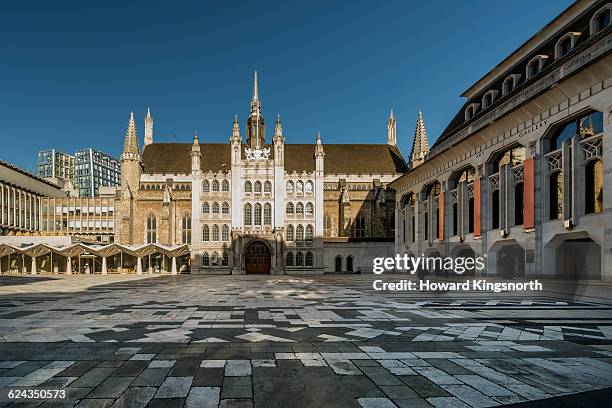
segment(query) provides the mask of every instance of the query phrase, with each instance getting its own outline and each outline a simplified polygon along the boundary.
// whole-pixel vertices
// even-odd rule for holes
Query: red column
[[[534,158],[531,157],[524,160],[523,164],[524,168],[524,176],[523,174],[524,185],[523,222],[523,228],[527,230],[534,229],[535,227],[535,167]]]
[[[473,215],[474,219],[474,231],[473,233],[474,237],[481,237],[481,179],[479,175],[474,181],[474,193],[473,191],[474,199]]]
[[[441,191],[438,198],[438,209],[439,225],[439,229],[438,233],[440,241],[444,240],[444,223],[445,217],[444,219],[445,201],[445,192]]]

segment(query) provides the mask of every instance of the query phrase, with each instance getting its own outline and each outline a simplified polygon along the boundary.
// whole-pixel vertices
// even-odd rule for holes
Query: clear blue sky
[[[391,107],[397,112],[399,148],[408,156],[418,110],[422,108],[430,141],[434,141],[462,104],[461,93],[570,4],[568,0],[460,1],[289,1],[175,2],[150,0],[125,2],[119,1],[7,2],[0,11],[0,158],[27,169],[35,169],[37,150],[53,147],[73,153],[77,148],[92,147],[119,156],[130,110],[135,110],[140,140],[146,106],[150,106],[155,119],[155,141],[190,141],[196,128],[204,141],[226,142],[230,134],[233,115],[238,113],[242,130],[248,113],[254,69],[260,72],[260,92],[270,140],[275,116],[280,113],[288,143],[312,142],[318,129],[326,143],[386,143],[386,121]]]

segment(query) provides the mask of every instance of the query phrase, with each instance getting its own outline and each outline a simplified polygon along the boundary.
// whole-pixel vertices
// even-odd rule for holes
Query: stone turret
[[[139,187],[140,177],[142,170],[140,159],[137,131],[134,118],[134,113],[131,112],[124,140],[123,152],[122,152],[120,160],[121,172],[121,186],[123,190],[128,189],[132,193],[137,192]]]

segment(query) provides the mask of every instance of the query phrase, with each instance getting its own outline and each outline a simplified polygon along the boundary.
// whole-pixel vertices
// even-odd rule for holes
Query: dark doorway
[[[525,252],[521,246],[517,244],[509,244],[507,245],[502,245],[497,254],[497,260],[496,258],[498,276],[500,276],[504,279],[523,278],[525,277]]]
[[[261,242],[254,242],[248,246],[245,256],[245,268],[247,274],[269,274],[270,272],[271,255],[267,245]]]

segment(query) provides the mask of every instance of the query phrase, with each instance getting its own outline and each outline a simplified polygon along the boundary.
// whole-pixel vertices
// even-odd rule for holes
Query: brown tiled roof
[[[148,173],[163,174],[189,174],[191,171],[191,157],[190,155],[192,144],[188,143],[154,143],[146,146],[143,152],[142,157],[144,168],[144,172]],[[208,171],[230,170],[230,165],[231,157],[229,144],[215,144],[207,143],[200,146],[202,156],[201,165],[201,170]]]
[[[325,154],[324,169],[325,174],[390,174],[403,173],[407,171],[407,167],[399,149],[385,144],[323,144]],[[285,144],[285,171],[290,172],[313,171],[315,166],[314,157],[315,144]]]
[[[407,171],[407,166],[399,150],[386,144],[324,144],[325,158],[324,169],[326,174],[392,174],[403,173]],[[142,157],[145,172],[160,174],[191,173],[191,144],[171,143],[155,143],[145,147]],[[315,166],[314,154],[315,144],[285,144],[285,171],[290,172],[314,171]],[[201,166],[202,170],[209,171],[230,170],[231,157],[229,144],[213,144],[207,143],[200,145],[202,156]]]

